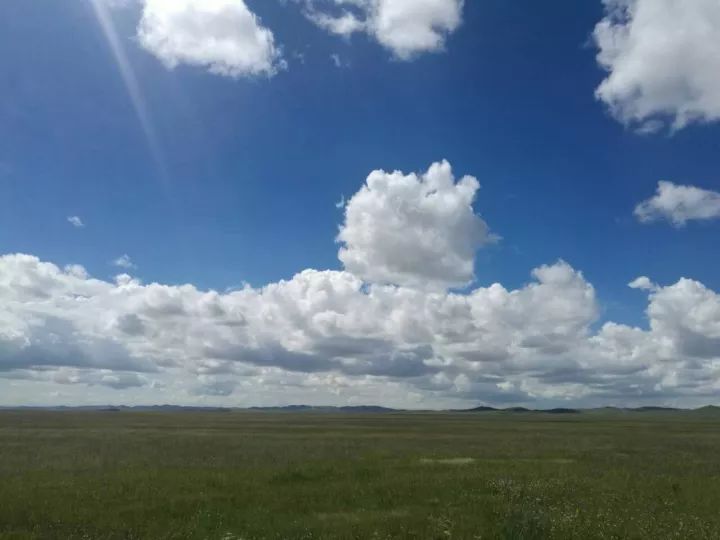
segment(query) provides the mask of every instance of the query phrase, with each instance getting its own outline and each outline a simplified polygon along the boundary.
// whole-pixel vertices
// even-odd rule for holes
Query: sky
[[[330,405],[376,404],[396,407],[669,405],[691,407],[716,402],[720,384],[720,123],[720,4],[715,0],[601,0],[557,2],[478,0],[7,0],[0,5],[0,346],[0,405],[172,404],[241,406],[303,404]]]

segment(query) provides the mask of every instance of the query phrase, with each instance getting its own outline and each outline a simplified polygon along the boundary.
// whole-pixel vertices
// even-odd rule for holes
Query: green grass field
[[[579,538],[720,539],[720,417],[695,413],[588,413],[567,415],[499,413],[350,415],[230,412],[174,413],[0,411],[0,539],[95,539],[428,538]]]

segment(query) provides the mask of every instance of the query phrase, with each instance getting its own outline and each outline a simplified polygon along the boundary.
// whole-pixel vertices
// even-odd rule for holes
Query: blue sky
[[[455,2],[462,23],[441,33],[443,44],[434,50],[418,49],[407,59],[368,30],[341,37],[318,26],[309,6],[299,2],[246,0],[258,24],[272,32],[279,57],[276,73],[222,75],[184,61],[171,68],[139,41],[137,28],[147,4],[101,5],[111,19],[138,84],[154,142],[149,140],[90,1],[6,0],[0,8],[0,96],[0,254],[24,253],[59,266],[81,264],[91,276],[108,281],[124,270],[146,283],[181,284],[222,292],[248,283],[255,288],[287,279],[306,268],[342,271],[336,238],[349,207],[335,207],[341,197],[350,202],[372,170],[419,172],[446,158],[457,177],[472,175],[481,185],[472,207],[501,240],[478,249],[472,282],[461,288],[465,292],[499,283],[511,291],[532,282],[531,269],[563,259],[595,287],[597,315],[586,326],[593,333],[607,321],[647,330],[648,296],[626,285],[640,275],[666,287],[687,276],[712,291],[720,289],[719,221],[706,216],[678,226],[666,218],[644,223],[634,215],[635,206],[653,196],[661,179],[711,192],[720,190],[718,163],[720,133],[714,101],[704,102],[695,118],[675,130],[670,124],[681,103],[663,104],[643,117],[627,118],[596,96],[596,89],[610,74],[595,58],[602,46],[592,32],[623,1],[539,3],[533,0]],[[334,17],[344,10],[370,21],[371,10],[316,5]],[[629,2],[625,24],[640,23],[644,1]],[[111,263],[126,253],[135,266],[121,269]],[[706,377],[717,383],[717,354]],[[67,217],[78,216],[85,226],[73,227]],[[705,337],[717,344],[715,329]],[[482,393],[462,399],[484,400]],[[657,117],[668,122],[656,130]],[[110,393],[96,399],[119,399]]]

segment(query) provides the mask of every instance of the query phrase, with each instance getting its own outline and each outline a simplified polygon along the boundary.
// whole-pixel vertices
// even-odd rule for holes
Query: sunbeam
[[[155,129],[151,121],[150,115],[137,78],[128,58],[122,43],[119,37],[107,7],[102,0],[90,0],[95,15],[110,48],[140,124],[146,139],[148,149],[157,168],[159,174],[164,184],[169,183],[169,177],[164,157],[160,147]]]

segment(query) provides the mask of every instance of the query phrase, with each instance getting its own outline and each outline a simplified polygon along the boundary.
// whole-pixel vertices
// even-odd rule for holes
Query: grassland
[[[589,413],[570,415],[492,413],[383,414],[363,415],[228,412],[181,413],[0,411],[0,539],[206,539],[485,538],[610,538],[685,539],[720,538],[720,418],[710,413]]]

